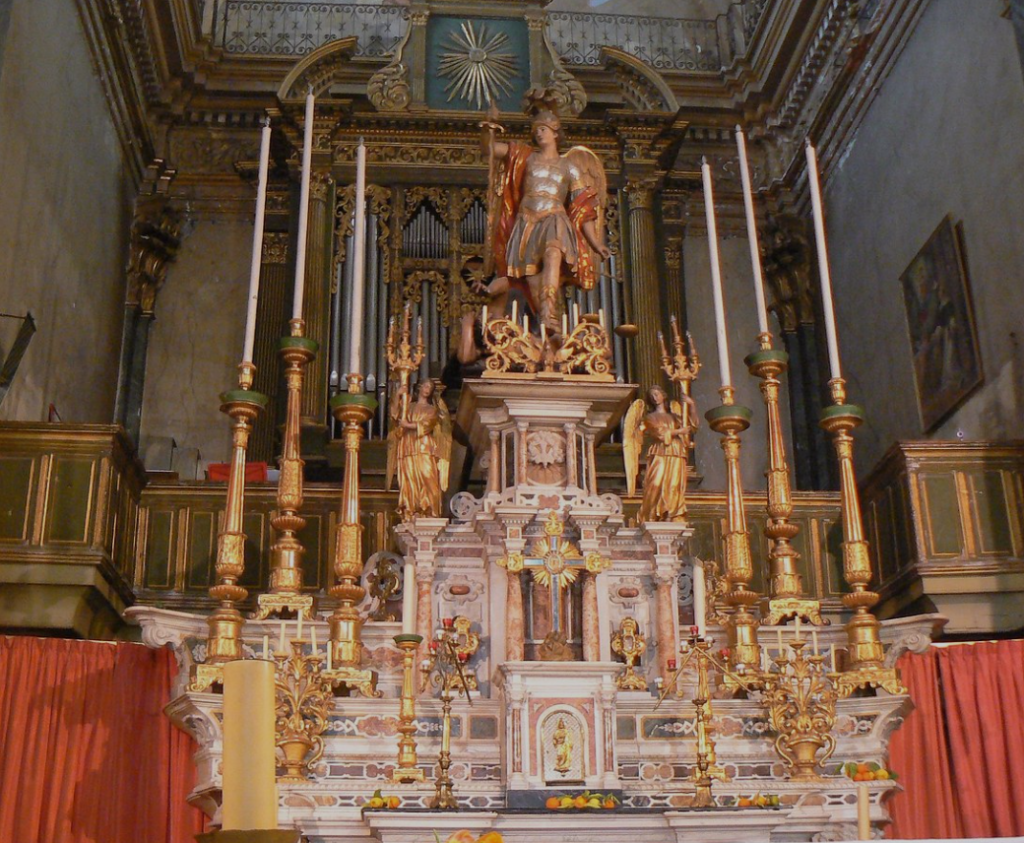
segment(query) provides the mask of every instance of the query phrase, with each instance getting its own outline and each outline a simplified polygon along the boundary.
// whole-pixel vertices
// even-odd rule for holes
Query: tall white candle
[[[415,563],[409,558],[404,564],[403,581],[402,628],[402,634],[415,634],[416,628],[416,590]]]
[[[704,637],[706,629],[706,586],[703,562],[699,559],[695,559],[692,572],[693,583],[694,617],[694,624],[697,628],[699,637]]]
[[[256,207],[250,273],[242,362],[252,362],[261,267],[269,160],[271,131],[269,117],[264,122],[261,136]]]
[[[293,304],[293,319],[301,319],[303,311],[306,253],[311,167],[312,141],[315,97],[311,89],[306,98],[300,191],[300,201],[297,238],[297,247]]]
[[[872,840],[872,835],[870,813],[870,798],[868,785],[860,782],[857,786],[857,835],[859,840]]]
[[[709,246],[719,363],[721,383],[723,387],[731,387],[731,375],[725,317],[720,263],[717,238],[717,232],[710,167],[706,159],[703,158],[701,167]]]
[[[736,139],[739,157],[741,178],[750,252],[754,277],[755,295],[760,333],[769,332],[761,261],[748,160],[744,133],[738,124],[736,130]]]
[[[808,137],[805,148],[808,174],[808,181],[810,190],[821,288],[826,337],[831,377],[836,380],[841,377],[841,372],[838,348],[832,290],[826,242],[818,166],[815,150]]]
[[[350,337],[348,373],[362,374],[362,348],[364,312],[366,232],[365,202],[366,186],[366,146],[360,137],[356,159],[356,177],[353,237],[354,245],[352,283],[351,314],[348,328]]]

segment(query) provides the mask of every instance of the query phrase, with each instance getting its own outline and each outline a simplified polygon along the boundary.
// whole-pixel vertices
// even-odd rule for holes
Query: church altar
[[[330,699],[324,712],[323,750],[299,779],[278,780],[278,822],[316,841],[380,840],[384,843],[419,843],[460,828],[497,831],[510,841],[621,840],[632,834],[651,841],[730,840],[835,840],[856,838],[858,784],[835,771],[848,762],[885,764],[888,740],[912,706],[905,694],[850,694],[834,704],[834,752],[819,777],[789,778],[761,692],[739,693],[719,675],[711,704],[715,782],[711,807],[693,807],[702,736],[693,701],[699,676],[675,664],[688,635],[679,620],[686,604],[693,605],[694,575],[685,522],[626,524],[617,496],[596,494],[593,443],[608,433],[634,392],[632,385],[552,379],[532,381],[494,379],[467,380],[455,419],[477,456],[486,491],[479,499],[463,492],[452,497],[452,518],[413,516],[396,530],[403,553],[415,629],[427,642],[456,627],[467,652],[459,667],[471,697],[453,693],[449,726],[450,780],[458,811],[431,811],[445,719],[439,694],[416,678],[412,719],[403,709],[403,652],[397,644],[413,623],[369,621],[361,629],[360,667],[374,672],[377,698],[355,687]],[[207,660],[207,617],[138,606],[127,611],[150,646],[172,646],[181,664],[178,693],[166,708],[169,716],[198,740],[198,782],[191,799],[216,818],[219,811],[223,738],[220,693],[196,685],[196,672]],[[313,611],[313,620],[245,619],[240,632],[242,656],[253,659],[292,646],[306,656],[332,635],[326,612]],[[923,616],[880,624],[887,666],[904,650],[927,648],[935,618]],[[634,683],[623,683],[627,665],[613,656],[613,636],[629,618],[647,644],[636,663]],[[847,646],[847,630],[835,623],[804,627],[803,635],[822,655]],[[546,807],[550,798],[586,792],[614,798],[614,807],[561,811]],[[800,625],[758,626],[755,638],[766,655],[801,636]],[[887,822],[886,797],[900,785],[889,779],[865,784],[875,829]],[[396,781],[403,723],[413,738],[416,779]],[[728,616],[718,612],[707,620],[704,635],[715,649],[729,647]],[[400,808],[374,810],[367,805],[375,791],[399,798]],[[778,797],[770,807],[746,804],[757,795]],[[368,615],[373,600],[367,596],[358,608]]]

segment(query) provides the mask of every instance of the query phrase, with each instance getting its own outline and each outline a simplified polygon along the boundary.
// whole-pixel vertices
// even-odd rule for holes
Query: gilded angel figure
[[[497,109],[492,106],[482,139],[483,150],[491,164],[488,249],[488,263],[492,263],[496,278],[484,289],[492,297],[492,307],[499,313],[504,311],[510,286],[521,289],[553,339],[561,337],[558,292],[563,283],[590,290],[597,284],[599,263],[610,256],[603,231],[607,191],[606,174],[598,156],[590,149],[578,145],[560,154],[561,121],[552,102],[536,95],[533,103],[532,134],[536,145],[495,140]]]
[[[452,436],[452,425],[450,415],[438,392],[434,381],[427,379],[418,384],[416,400],[410,404],[407,387],[400,387],[394,406],[388,440],[386,486],[390,487],[392,478],[397,474],[399,490],[398,512],[401,520],[410,520],[416,516],[441,517],[443,493],[448,487]]]
[[[643,482],[643,499],[637,518],[638,523],[649,521],[685,521],[688,454],[693,433],[697,430],[699,422],[694,402],[687,394],[681,394],[682,402],[674,401],[669,405],[665,391],[655,384],[648,391],[648,402],[638,398],[631,406],[625,418],[623,449],[628,491],[630,495],[635,493],[639,463],[645,437],[651,440],[647,453],[647,466]]]

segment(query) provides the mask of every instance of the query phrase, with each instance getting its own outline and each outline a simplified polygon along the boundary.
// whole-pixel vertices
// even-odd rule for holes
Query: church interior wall
[[[108,422],[112,420],[123,315],[125,264],[132,188],[100,81],[95,74],[79,19],[70,5],[56,0],[13,0],[0,71],[0,312],[22,315],[30,311],[38,327],[0,411],[0,420],[45,420],[51,403],[66,422]]]
[[[180,454],[197,452],[202,463],[227,461],[231,441],[226,417],[219,412],[218,394],[237,385],[237,366],[241,356],[252,240],[252,218],[227,214],[196,214],[185,221],[186,234],[176,260],[169,266],[166,283],[160,293],[150,339],[140,437],[140,453],[149,469],[168,469],[169,439],[174,439]]]
[[[757,348],[758,325],[753,292],[753,280],[748,241],[745,234],[724,232],[719,230],[719,244],[727,323],[730,362],[737,403],[754,411],[751,426],[742,436],[741,467],[745,489],[763,489],[767,460],[766,421],[763,399],[758,387],[759,381],[749,374],[743,359]],[[703,231],[688,234],[684,246],[684,264],[685,290],[689,327],[702,362],[702,371],[693,386],[693,395],[702,418],[702,426],[697,435],[695,453],[696,471],[704,478],[700,488],[709,491],[723,491],[726,487],[725,465],[719,444],[720,436],[709,429],[702,415],[722,402],[717,390],[721,387],[707,236]],[[783,377],[781,402],[787,453],[792,454],[786,382]],[[772,331],[778,336],[779,327],[770,315]],[[776,337],[776,348],[782,344]]]
[[[874,465],[894,440],[922,438],[900,276],[947,212],[963,224],[967,272],[971,284],[985,383],[930,435],[940,439],[1000,439],[1024,437],[1024,359],[1020,346],[1024,293],[1018,276],[1024,259],[1024,173],[1020,166],[1020,139],[1024,131],[1024,84],[1012,26],[1000,14],[1003,5],[995,0],[932,0],[848,149],[830,175],[826,191],[826,208],[842,358],[852,400],[867,406],[868,422],[858,434],[857,458],[864,470]]]

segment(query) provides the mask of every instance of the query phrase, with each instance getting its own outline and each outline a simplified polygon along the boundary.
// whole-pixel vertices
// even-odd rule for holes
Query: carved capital
[[[310,178],[310,196],[311,200],[321,202],[326,202],[329,189],[332,183],[332,180],[329,173],[317,172],[313,172]]]
[[[640,209],[651,210],[653,205],[654,196],[660,185],[660,178],[654,174],[645,174],[641,175],[627,176],[624,188],[628,199],[630,210]]]
[[[270,265],[283,265],[287,262],[288,235],[284,233],[268,232],[264,234],[262,257],[262,263]]]
[[[127,289],[126,300],[128,304],[138,306],[144,313],[153,314],[155,305],[155,299],[166,278],[167,266],[174,258],[180,245],[179,215],[164,196],[140,196],[136,203],[135,213],[130,232],[130,246],[127,270]]]

